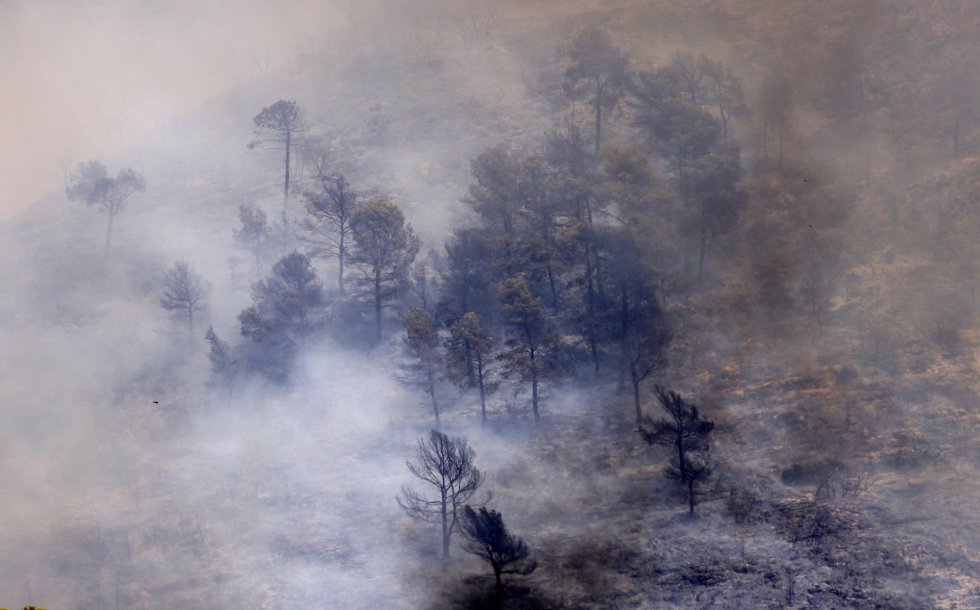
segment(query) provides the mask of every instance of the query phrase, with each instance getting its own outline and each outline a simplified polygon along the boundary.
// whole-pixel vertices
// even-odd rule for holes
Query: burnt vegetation
[[[975,477],[978,463],[977,278],[980,262],[980,77],[974,60],[980,13],[972,3],[734,2],[562,3],[420,3],[413,8],[344,2],[345,26],[327,41],[300,45],[281,79],[264,73],[218,105],[236,119],[227,150],[270,149],[201,165],[200,174],[179,191],[170,158],[111,176],[101,162],[82,163],[68,178],[67,198],[107,212],[103,257],[91,257],[88,241],[25,256],[37,270],[60,269],[66,289],[39,279],[17,289],[50,300],[36,315],[66,337],[164,313],[175,323],[132,338],[111,335],[122,353],[105,357],[107,409],[119,443],[90,459],[111,462],[117,487],[65,493],[66,504],[100,507],[52,530],[54,553],[11,534],[39,576],[24,587],[49,607],[92,607],[691,608],[965,608],[979,605]],[[179,210],[188,240],[150,247],[167,205]],[[133,223],[109,257],[114,218],[131,202]],[[157,340],[153,358],[129,357]]]

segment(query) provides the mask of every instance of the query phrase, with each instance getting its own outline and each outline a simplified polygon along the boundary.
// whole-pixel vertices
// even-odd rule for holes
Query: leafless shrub
[[[782,521],[780,525],[791,543],[821,547],[833,541],[842,534],[853,529],[853,524],[845,511],[826,502],[818,500],[811,500],[786,503],[777,508],[777,512]]]
[[[848,466],[838,462],[833,469],[828,470],[818,485],[815,493],[815,497],[824,497],[830,499],[853,499],[869,490],[875,482],[874,473],[868,464],[861,464]]]
[[[725,501],[726,512],[733,517],[736,524],[741,524],[749,522],[754,519],[761,504],[761,500],[758,495],[754,490],[738,487],[730,484],[728,494]]]

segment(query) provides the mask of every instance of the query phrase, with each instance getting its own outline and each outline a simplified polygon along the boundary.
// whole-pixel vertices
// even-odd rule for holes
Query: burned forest
[[[14,0],[0,4],[7,126],[0,148],[0,283],[0,494],[0,607],[78,610],[369,608],[404,609],[795,608],[980,609],[980,5],[972,1],[732,0],[328,0],[161,2]]]

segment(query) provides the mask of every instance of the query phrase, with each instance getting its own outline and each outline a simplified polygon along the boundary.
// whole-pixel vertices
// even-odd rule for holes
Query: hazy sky
[[[0,221],[22,211],[47,192],[62,189],[62,170],[67,159],[72,165],[90,158],[108,156],[127,139],[152,128],[171,113],[183,111],[214,95],[251,72],[258,58],[281,57],[303,38],[322,35],[343,14],[323,2],[307,0],[262,1],[258,0],[207,1],[195,0],[0,0],[0,98],[3,110],[0,145]]]

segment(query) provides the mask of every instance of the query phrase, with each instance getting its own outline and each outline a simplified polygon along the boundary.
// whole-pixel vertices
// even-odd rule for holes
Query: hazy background
[[[388,342],[370,352],[324,339],[300,359],[296,383],[287,389],[247,383],[232,393],[210,387],[206,346],[199,335],[191,343],[158,304],[161,274],[176,258],[187,260],[212,286],[207,323],[232,344],[241,341],[237,314],[250,304],[251,260],[231,239],[240,204],[257,205],[276,221],[282,204],[279,152],[248,148],[254,115],[279,99],[297,100],[311,123],[310,141],[324,146],[357,189],[389,193],[435,252],[468,212],[460,200],[471,180],[469,162],[486,147],[501,144],[517,156],[540,151],[544,132],[568,120],[589,128],[589,114],[561,97],[562,42],[584,24],[605,27],[641,71],[663,65],[676,50],[702,51],[729,64],[744,83],[750,114],[731,125],[751,181],[752,198],[740,229],[718,248],[705,290],[689,285],[667,295],[678,326],[666,382],[698,401],[719,423],[718,452],[734,466],[724,475],[763,494],[769,516],[805,500],[812,489],[782,485],[779,472],[799,459],[830,454],[857,435],[882,473],[852,545],[854,565],[810,554],[767,523],[735,529],[716,500],[692,526],[659,471],[663,461],[640,440],[614,382],[547,384],[544,428],[532,430],[521,398],[506,388],[491,400],[492,431],[477,428],[474,398],[444,391],[446,430],[468,435],[508,522],[543,560],[534,581],[549,608],[565,599],[685,608],[711,604],[698,578],[718,572],[720,601],[778,608],[791,584],[825,602],[841,582],[919,599],[967,603],[980,597],[975,579],[977,423],[976,301],[961,273],[946,275],[932,247],[946,228],[929,226],[945,175],[970,175],[978,148],[970,101],[980,79],[960,77],[976,54],[977,11],[955,0],[930,5],[752,0],[712,3],[627,0],[454,1],[434,0],[49,2],[0,0],[0,185],[0,464],[0,605],[245,608],[350,607],[452,607],[452,593],[484,569],[473,560],[441,570],[433,531],[408,520],[394,501],[416,438],[432,423],[423,396],[396,383],[402,348],[392,312]],[[66,172],[92,158],[143,172],[148,186],[117,219],[109,260],[101,252],[105,215],[63,196]],[[830,251],[847,254],[836,273],[827,339],[814,339],[796,302],[805,265]],[[787,104],[786,167],[777,172],[762,160],[760,140],[770,137],[763,107],[779,84]],[[945,298],[965,314],[953,355],[943,354],[932,337],[949,316],[935,304]],[[606,118],[608,141],[640,146],[625,103]],[[294,194],[310,185],[308,149],[294,156]],[[838,227],[821,227],[829,201],[855,210]],[[489,36],[474,40],[461,35],[474,15],[493,23]],[[823,251],[808,247],[814,224],[830,233]],[[317,261],[325,285],[332,285],[332,262]],[[970,243],[973,226],[961,223],[957,246]],[[290,213],[298,219],[303,203],[295,196]],[[963,131],[955,154],[951,126]]]
[[[165,0],[31,1],[3,0],[0,5],[0,98],[3,102],[3,136],[0,142],[0,219],[9,218],[63,183],[64,170],[86,159],[110,156],[142,134],[160,126],[253,75],[279,66],[306,38],[320,40],[347,17],[336,4],[311,0],[284,0],[280,2]]]

